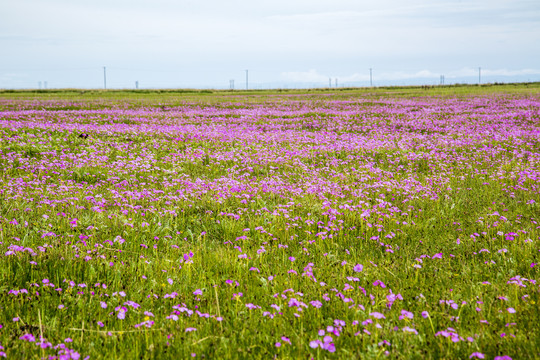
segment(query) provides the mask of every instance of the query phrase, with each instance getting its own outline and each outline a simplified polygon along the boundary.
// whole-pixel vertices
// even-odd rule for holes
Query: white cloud
[[[388,81],[386,80],[404,80],[418,78],[437,78],[441,75],[432,72],[428,70],[422,70],[415,72],[385,72],[377,75],[377,79]]]
[[[370,77],[369,73],[364,74],[356,73],[340,76],[333,74],[320,74],[316,69],[312,69],[304,72],[282,72],[280,78],[285,81],[296,82],[326,82],[330,77],[333,81],[336,77],[341,82],[356,82],[369,81]],[[386,81],[391,80],[402,80],[418,78],[438,78],[440,75],[427,70],[423,70],[415,72],[386,72],[378,74],[373,72],[373,78],[379,81],[382,80]]]
[[[490,76],[511,76],[532,75],[536,75],[540,74],[540,70],[538,69],[531,69],[513,70],[501,69],[493,70],[485,69],[487,70],[482,70],[482,74]]]
[[[316,70],[312,69],[304,72],[283,72],[280,76],[281,80],[293,82],[324,82],[329,80],[329,76],[318,73]]]
[[[308,71],[286,72],[281,72],[280,79],[284,81],[302,83],[326,83],[330,77],[332,80],[332,83],[336,77],[340,83],[365,82],[370,80],[369,72],[367,70],[365,74],[355,73],[347,75],[323,74],[314,69]],[[378,73],[373,71],[373,79],[375,83],[382,81],[386,82],[391,81],[398,81],[418,79],[434,79],[438,80],[442,73],[439,73],[428,70],[421,70],[414,72],[405,72],[399,71]],[[516,70],[500,69],[481,69],[482,76],[498,76],[507,77],[529,75],[540,75],[540,69],[520,69]],[[454,78],[474,77],[478,76],[478,68],[465,68],[453,71],[446,72],[445,77],[449,79]]]
[[[540,75],[540,69],[519,69],[515,70],[501,69],[487,69],[481,68],[481,76],[513,76],[536,75]],[[478,76],[479,70],[478,68],[465,68],[449,72],[445,76],[449,78],[465,77]]]

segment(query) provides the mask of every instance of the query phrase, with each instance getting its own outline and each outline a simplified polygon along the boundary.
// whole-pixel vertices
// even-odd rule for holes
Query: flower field
[[[359,358],[531,359],[540,357],[540,91],[450,94],[368,91],[292,93],[122,95],[0,95],[0,356],[17,359],[276,358],[282,359]]]

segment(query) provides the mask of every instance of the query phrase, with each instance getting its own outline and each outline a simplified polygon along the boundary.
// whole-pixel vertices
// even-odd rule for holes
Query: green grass
[[[540,199],[537,177],[539,160],[538,139],[514,143],[517,136],[469,145],[438,146],[434,151],[424,143],[404,149],[394,147],[393,140],[381,147],[331,151],[332,141],[303,143],[289,137],[277,143],[240,139],[240,133],[232,131],[235,141],[201,138],[177,142],[177,135],[147,132],[132,134],[101,132],[85,126],[69,132],[28,126],[16,130],[4,125],[0,130],[0,254],[5,255],[13,244],[24,249],[0,258],[0,343],[8,358],[43,358],[60,354],[61,348],[43,348],[19,338],[30,333],[94,359],[129,359],[226,358],[459,359],[481,351],[489,360],[499,355],[533,359],[540,356],[539,283],[524,282],[525,287],[508,282],[515,276],[538,281],[539,241],[538,219]],[[540,84],[417,88],[332,89],[332,97],[322,97],[329,89],[306,91],[86,91],[0,91],[1,106],[11,111],[18,106],[46,110],[48,124],[69,122],[91,127],[98,121],[63,117],[65,110],[133,108],[202,104],[233,112],[229,119],[239,119],[231,103],[243,110],[259,104],[272,109],[290,100],[309,94],[303,105],[335,107],[338,114],[321,127],[305,127],[304,120],[320,121],[318,111],[276,118],[290,123],[291,131],[309,135],[323,131],[344,136],[328,126],[350,127],[350,134],[385,140],[398,132],[405,138],[417,135],[417,129],[402,127],[377,136],[371,128],[364,133],[332,101],[346,99],[357,103],[369,99],[367,124],[396,121],[377,111],[381,106],[375,99],[393,101],[456,98],[467,104],[484,97],[539,100]],[[338,319],[347,323],[333,338],[335,354],[309,344]],[[128,115],[115,123],[130,126],[165,116],[162,111],[153,116]],[[275,116],[260,116],[256,125],[271,128]],[[435,334],[452,327],[463,341]],[[487,143],[506,151],[487,156],[482,151]],[[176,304],[193,312],[179,312],[177,321],[169,318]],[[420,135],[432,137],[447,136],[443,131],[428,131]],[[118,319],[117,306],[128,308],[125,319]],[[400,319],[402,309],[414,313],[414,319]],[[402,297],[388,307],[390,291]],[[77,139],[78,131],[90,132],[88,140]],[[457,310],[440,301],[449,299],[458,304]],[[291,297],[308,306],[289,306]],[[134,326],[148,320],[156,321],[151,327]],[[379,214],[363,215],[364,209],[378,209]],[[198,126],[204,121],[193,116],[189,120]],[[533,174],[520,181],[520,170]],[[444,161],[434,156],[436,152],[448,154]],[[373,312],[385,314],[385,319],[375,320]],[[354,272],[355,264],[363,264],[363,272]],[[307,192],[315,184],[325,190]],[[309,304],[315,299],[323,304],[318,308]],[[506,111],[498,109],[496,115],[506,117]],[[377,208],[383,199],[392,203]],[[8,293],[25,288],[28,293]],[[402,330],[407,327],[416,330],[416,334]],[[310,262],[314,279],[308,276]],[[386,287],[373,285],[379,279]],[[247,303],[262,307],[249,309]],[[290,190],[279,190],[282,183]]]

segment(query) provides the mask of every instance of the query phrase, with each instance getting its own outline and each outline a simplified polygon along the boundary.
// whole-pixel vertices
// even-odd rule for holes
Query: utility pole
[[[103,69],[104,79],[104,89],[107,89],[106,82],[106,68],[104,65]]]
[[[230,82],[230,89],[233,90],[234,90],[234,79],[231,79]]]
[[[372,78],[372,68],[368,69],[370,70],[370,87],[374,86],[373,85]]]
[[[479,73],[478,77],[479,76],[478,84],[481,84],[481,67],[478,68],[478,75]]]
[[[331,89],[332,85],[331,78],[329,78],[329,86]]]
[[[248,70],[245,70],[246,74],[246,90],[250,89],[249,88],[248,85]]]
[[[42,86],[42,82],[40,80],[38,83],[38,87],[41,91]]]
[[[139,89],[139,82],[137,81],[135,81],[135,88],[138,89]]]
[[[335,85],[336,89],[338,86],[338,80],[339,79],[335,78]]]
[[[44,81],[44,89],[47,89],[47,81]]]

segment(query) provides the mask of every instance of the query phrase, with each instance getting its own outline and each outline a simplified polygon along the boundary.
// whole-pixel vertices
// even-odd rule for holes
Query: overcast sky
[[[147,0],[0,0],[0,88],[38,87],[39,81],[47,81],[49,87],[103,87],[103,67],[107,66],[107,86],[111,88],[134,87],[137,80],[140,87],[229,87],[230,80],[235,80],[235,88],[245,88],[245,69],[249,70],[250,87],[276,86],[327,85],[330,77],[333,83],[369,85],[369,68],[373,69],[373,85],[390,83],[401,84],[418,82],[438,83],[443,73],[447,83],[465,79],[476,81],[481,66],[483,81],[540,80],[540,0],[306,0]]]

